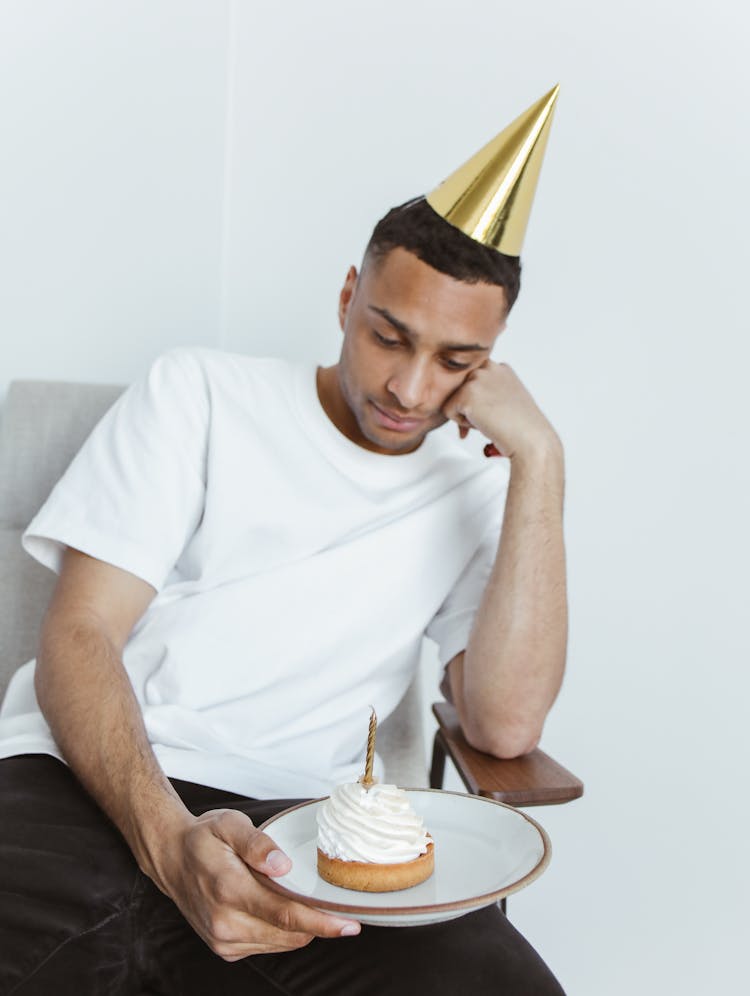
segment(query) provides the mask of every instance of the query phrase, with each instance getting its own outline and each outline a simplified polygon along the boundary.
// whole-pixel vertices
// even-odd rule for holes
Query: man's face
[[[340,295],[339,318],[345,338],[338,367],[338,386],[348,409],[349,425],[338,427],[363,447],[381,453],[406,453],[418,448],[427,433],[447,421],[441,409],[449,397],[463,384],[470,372],[486,362],[492,346],[505,325],[507,310],[504,289],[485,283],[467,284],[437,271],[408,251],[397,247],[379,261],[366,261],[360,275],[351,267]]]

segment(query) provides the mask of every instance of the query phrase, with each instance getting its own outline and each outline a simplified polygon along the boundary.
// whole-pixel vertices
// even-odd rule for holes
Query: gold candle
[[[374,752],[377,724],[377,719],[374,707],[371,706],[371,715],[369,725],[368,737],[366,755],[365,774],[360,778],[360,782],[367,790],[374,784],[373,771]]]

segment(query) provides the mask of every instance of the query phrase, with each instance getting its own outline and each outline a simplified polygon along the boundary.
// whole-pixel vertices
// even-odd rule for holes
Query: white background
[[[747,412],[748,326],[748,14],[741,3],[661,0],[538,2],[291,2],[4,0],[0,3],[0,393],[18,376],[128,382],[161,350],[180,343],[333,361],[337,351],[336,294],[349,262],[357,263],[372,224],[389,206],[430,188],[559,80],[562,89],[524,252],[524,287],[498,355],[514,364],[567,444],[571,637],[568,676],[541,745],[585,780],[586,796],[575,804],[535,812],[553,837],[554,859],[545,877],[510,902],[511,917],[551,964],[571,996],[744,990],[748,879],[746,740],[748,643]]]

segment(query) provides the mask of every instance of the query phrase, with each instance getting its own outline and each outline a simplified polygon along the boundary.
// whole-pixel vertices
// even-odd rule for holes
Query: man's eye
[[[381,344],[386,347],[392,348],[400,345],[400,340],[394,339],[390,339],[382,335],[375,330],[373,330],[373,334],[376,340]]]
[[[446,358],[443,362],[448,369],[456,371],[460,371],[469,369],[470,364],[466,363],[461,363],[457,361]]]

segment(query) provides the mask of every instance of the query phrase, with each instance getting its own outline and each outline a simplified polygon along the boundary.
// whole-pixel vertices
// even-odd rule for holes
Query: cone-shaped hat
[[[559,84],[521,115],[427,196],[428,203],[443,218],[474,239],[507,255],[519,257],[523,242],[559,89]]]

